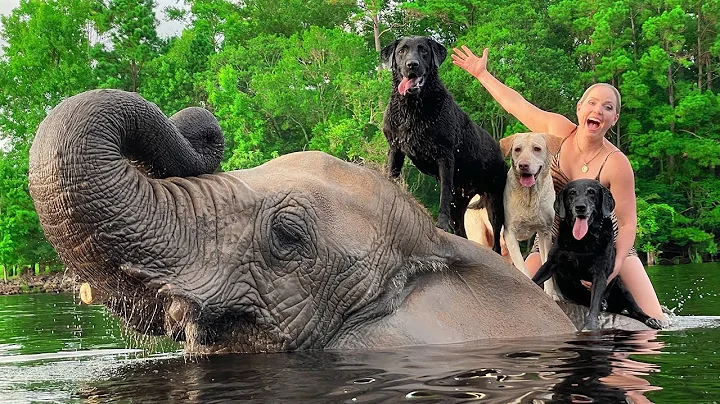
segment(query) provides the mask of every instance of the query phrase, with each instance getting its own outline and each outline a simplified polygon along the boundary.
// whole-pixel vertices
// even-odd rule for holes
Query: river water
[[[716,367],[720,345],[720,263],[705,264],[652,267],[648,269],[661,301],[676,313],[671,330],[639,332],[608,332],[553,339],[486,340],[454,345],[413,347],[373,351],[326,352],[320,351],[280,354],[260,354],[184,357],[178,345],[161,338],[143,338],[125,330],[100,306],[82,306],[76,296],[64,294],[0,296],[0,403],[217,403],[240,402],[275,403],[365,403],[390,402],[453,403],[467,402],[490,403],[594,402],[599,403],[715,403],[720,401],[720,361]]]

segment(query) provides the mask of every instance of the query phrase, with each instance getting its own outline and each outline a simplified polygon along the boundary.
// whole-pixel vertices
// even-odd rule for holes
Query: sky
[[[156,17],[160,23],[158,29],[158,36],[165,37],[176,35],[180,33],[182,29],[182,25],[180,22],[172,21],[167,21],[164,14],[163,9],[168,6],[180,7],[185,3],[181,0],[154,0],[157,5],[155,9]],[[7,15],[11,13],[11,11],[19,5],[20,0],[0,0],[0,14]],[[0,45],[4,43],[0,38]]]

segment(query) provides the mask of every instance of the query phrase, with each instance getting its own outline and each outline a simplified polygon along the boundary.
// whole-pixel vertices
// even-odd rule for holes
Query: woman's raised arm
[[[557,136],[566,137],[572,132],[576,125],[565,117],[559,114],[542,110],[529,102],[516,91],[502,83],[487,70],[488,48],[484,49],[482,57],[477,57],[468,47],[463,45],[460,49],[454,48],[451,56],[454,64],[465,70],[480,81],[483,86],[490,94],[505,110],[516,118],[532,131],[550,133]]]

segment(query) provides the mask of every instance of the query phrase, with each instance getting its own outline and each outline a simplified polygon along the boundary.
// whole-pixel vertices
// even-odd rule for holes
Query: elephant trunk
[[[128,262],[124,257],[141,255],[127,254],[128,250],[143,250],[147,241],[143,236],[148,230],[177,225],[173,209],[180,202],[168,200],[166,195],[158,195],[159,185],[136,168],[139,163],[151,177],[192,176],[215,171],[222,158],[224,142],[221,130],[216,120],[208,111],[198,108],[185,109],[169,120],[157,106],[142,99],[138,94],[115,90],[93,90],[68,98],[51,111],[40,125],[30,150],[29,171],[29,190],[46,236],[65,263],[96,288],[114,297],[106,304],[112,311],[122,311],[124,307],[145,307],[154,312],[161,312],[163,303],[137,279],[127,274],[123,267],[137,265],[146,266],[159,265],[149,261],[158,258],[146,253],[144,262]],[[135,319],[125,315],[127,320],[150,333],[162,332],[160,320],[149,322],[138,312]]]

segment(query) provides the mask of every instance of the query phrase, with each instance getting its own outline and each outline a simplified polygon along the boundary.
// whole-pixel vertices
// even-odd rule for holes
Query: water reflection
[[[662,302],[678,302],[671,328],[658,332],[612,332],[580,335],[569,340],[533,340],[487,341],[447,346],[429,346],[365,352],[313,352],[267,355],[239,355],[219,357],[182,357],[176,345],[124,333],[115,318],[98,306],[83,306],[75,296],[50,294],[0,297],[0,403],[52,402],[57,403],[158,403],[162,402],[219,403],[243,401],[252,403],[463,402],[495,403],[608,402],[715,402],[720,395],[720,370],[715,364],[720,347],[720,295],[714,286],[720,284],[720,264],[708,265],[649,268]]]
[[[553,399],[568,402],[623,402],[627,399],[634,403],[650,403],[644,395],[648,391],[660,390],[659,386],[652,386],[645,377],[661,369],[657,365],[640,361],[641,355],[652,354],[659,354],[664,346],[663,342],[657,339],[657,331],[624,332],[601,332],[584,335],[576,340],[567,342],[570,346],[562,350],[576,354],[575,358],[553,368],[560,380],[552,389]]]
[[[412,347],[388,351],[342,352],[307,352],[283,354],[257,354],[186,358],[178,357],[159,360],[136,360],[121,364],[108,378],[83,382],[73,399],[86,402],[128,401],[145,403],[166,402],[208,403],[213,402],[345,402],[349,403],[418,401],[427,402],[539,403],[548,402],[623,402],[627,398],[636,403],[650,402],[643,394],[660,388],[650,384],[646,376],[660,369],[655,365],[641,361],[643,354],[660,354],[663,344],[653,332],[601,333],[581,335],[571,341],[541,340],[489,341],[447,346]]]

